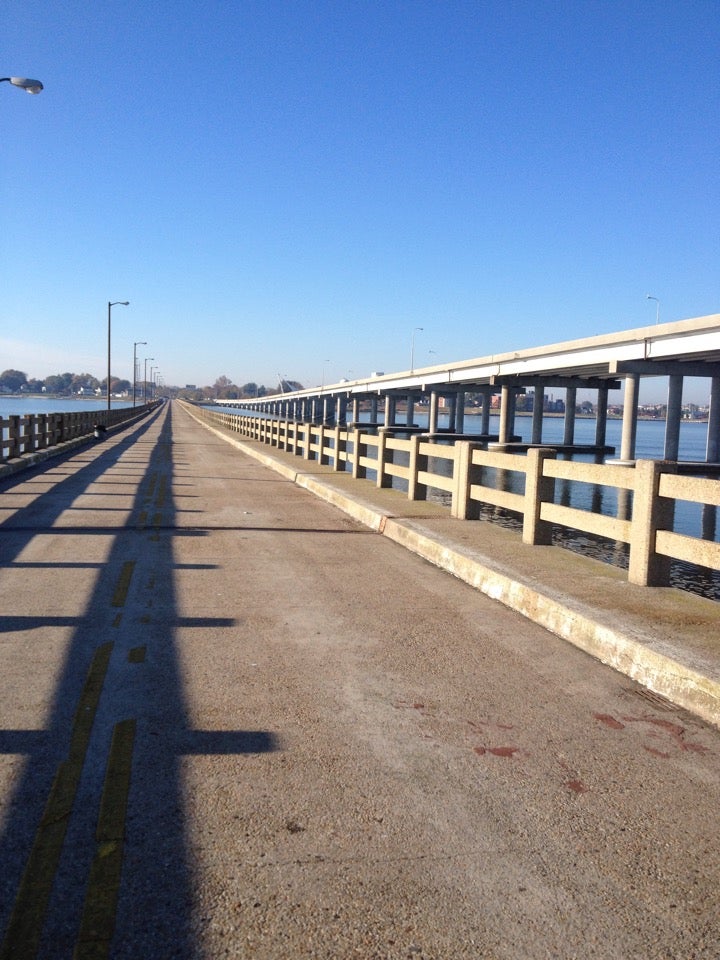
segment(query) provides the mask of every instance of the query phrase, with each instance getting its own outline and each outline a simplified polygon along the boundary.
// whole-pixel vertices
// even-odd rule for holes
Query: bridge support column
[[[501,402],[499,436],[499,441],[502,445],[509,443],[514,433],[516,390],[516,388],[503,384],[501,392]]]
[[[430,396],[429,421],[429,433],[432,435],[438,432],[439,400],[439,395],[436,390],[432,390]]]
[[[482,396],[481,434],[486,436],[489,434],[490,424],[492,389],[490,388],[485,388],[481,390]]]
[[[414,413],[415,403],[413,395],[408,394],[406,404],[406,425],[410,427],[413,426],[414,420]]]
[[[682,412],[683,375],[673,374],[668,377],[668,391],[664,446],[664,460],[677,461],[679,454],[680,424]]]
[[[625,381],[625,390],[620,457],[621,461],[633,462],[635,457],[638,409],[638,397],[640,377],[636,374],[630,374]]]
[[[720,461],[720,377],[711,377],[711,384],[710,403],[706,449],[706,462],[710,462],[715,463]]]
[[[456,399],[455,426],[455,432],[458,434],[464,434],[465,406],[465,391],[462,390],[457,392]]]
[[[453,394],[448,397],[447,396],[445,401],[448,407],[448,429],[450,433],[456,433],[457,398],[457,394]]]
[[[564,444],[568,446],[572,445],[574,441],[574,437],[576,416],[577,390],[575,386],[566,387],[565,413],[564,420]]]
[[[384,426],[388,427],[396,425],[396,399],[394,395],[386,394],[385,397],[385,403]]]
[[[376,425],[378,421],[378,397],[375,395],[370,398],[370,417],[371,423]]]
[[[605,447],[607,438],[607,415],[609,388],[607,384],[603,384],[598,390],[596,408],[596,420],[595,443],[597,447]]]
[[[542,434],[544,407],[544,387],[541,381],[534,381],[533,409],[531,439],[532,444],[538,444],[542,443]]]

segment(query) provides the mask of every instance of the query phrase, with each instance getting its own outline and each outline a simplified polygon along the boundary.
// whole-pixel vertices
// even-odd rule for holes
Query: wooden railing
[[[417,435],[406,438],[395,436],[392,431],[362,432],[362,425],[351,429],[221,412],[193,405],[192,412],[205,421],[251,439],[327,465],[340,472],[350,469],[354,478],[374,480],[378,487],[390,487],[396,477],[406,485],[409,499],[424,500],[433,488],[449,496],[451,516],[461,519],[477,518],[483,505],[507,510],[521,517],[523,542],[538,545],[551,543],[553,526],[596,536],[629,545],[628,581],[651,587],[668,584],[670,560],[680,560],[720,572],[720,543],[672,531],[676,503],[683,502],[699,504],[713,515],[720,504],[720,479],[679,474],[677,462],[640,460],[632,466],[559,460],[551,447],[530,448],[526,455],[493,451],[466,439],[442,444]],[[556,488],[564,482],[611,489],[616,507],[615,516],[557,502]]]
[[[85,410],[70,412],[39,414],[13,415],[0,419],[0,463],[10,461],[30,453],[52,447],[67,441],[93,434],[96,425],[100,424],[107,429],[146,414],[156,406],[157,402],[139,406],[104,410]]]

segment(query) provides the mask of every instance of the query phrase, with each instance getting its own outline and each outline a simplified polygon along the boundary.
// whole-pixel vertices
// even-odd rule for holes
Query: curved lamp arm
[[[43,85],[40,81],[28,78],[14,77],[8,77],[6,78],[0,78],[0,82],[9,82],[13,85],[22,89],[31,94],[39,94],[43,89]]]

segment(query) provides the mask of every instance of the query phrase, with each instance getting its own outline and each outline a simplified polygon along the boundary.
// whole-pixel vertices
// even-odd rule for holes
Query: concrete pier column
[[[337,397],[336,404],[336,424],[339,426],[346,426],[347,420],[347,397],[343,395]]]
[[[371,423],[376,424],[378,420],[378,397],[375,395],[370,398],[370,417]]]
[[[450,433],[456,433],[457,394],[453,394],[445,399],[448,406],[448,429]]]
[[[714,463],[720,461],[720,377],[712,377],[711,382],[710,405],[708,423],[708,427],[706,449],[706,462],[710,462]]]
[[[438,432],[439,400],[439,394],[434,389],[430,395],[429,422],[429,433],[434,434]]]
[[[607,384],[604,384],[598,388],[597,401],[595,441],[596,446],[602,447],[606,446],[607,426],[607,415],[609,388]]]
[[[566,390],[564,425],[564,444],[568,446],[572,445],[574,441],[576,415],[577,393],[577,388],[569,385]]]
[[[485,435],[489,435],[490,423],[491,405],[492,389],[486,388],[482,390],[482,406],[481,429],[481,434]]]
[[[509,443],[514,433],[515,410],[516,390],[513,388],[503,384],[501,394],[500,422],[499,433],[499,443]]]
[[[332,399],[329,395],[322,398],[323,412],[323,425],[331,425],[334,421],[334,417]]]
[[[455,432],[458,434],[464,434],[465,402],[465,391],[462,390],[457,392],[456,399],[455,422]]]
[[[638,398],[640,378],[638,374],[630,374],[625,381],[625,389],[620,460],[625,461],[633,461],[635,457],[638,409]]]
[[[542,434],[544,407],[544,388],[542,382],[535,380],[534,387],[533,410],[532,422],[531,443],[538,444],[542,443]]]
[[[352,423],[356,425],[359,421],[359,413],[360,401],[358,397],[354,396],[351,401],[352,417]]]
[[[414,415],[415,401],[413,396],[409,394],[407,397],[406,422],[406,426],[413,426],[414,420]]]
[[[679,454],[680,425],[682,413],[682,402],[683,380],[682,375],[673,374],[668,377],[668,391],[664,447],[664,460],[677,461]]]
[[[390,394],[386,394],[385,399],[385,410],[384,425],[387,427],[396,425],[396,409],[397,405],[395,396]]]

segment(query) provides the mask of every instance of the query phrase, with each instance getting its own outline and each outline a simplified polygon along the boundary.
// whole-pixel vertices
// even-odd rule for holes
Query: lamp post
[[[144,366],[143,389],[143,397],[145,404],[147,401],[147,364],[148,360],[153,360],[153,357],[146,357],[144,361]]]
[[[24,90],[30,94],[39,94],[43,89],[43,85],[40,81],[26,78],[16,77],[8,77],[6,78],[0,78],[0,82],[8,82],[17,87]]]
[[[417,327],[413,329],[411,341],[410,373],[412,374],[414,370],[414,360],[415,338],[415,333],[418,331],[423,331],[424,328],[420,327]]]
[[[321,390],[324,389],[326,365],[332,361],[328,359],[323,361],[321,380]]]
[[[659,311],[660,303],[659,299],[651,295],[646,295],[646,299],[650,300],[654,300],[656,303],[656,324],[659,323]]]
[[[113,302],[108,302],[107,346],[108,357],[107,368],[107,408],[109,412],[111,408],[111,308],[115,305],[129,305],[129,301],[117,301]]]
[[[133,408],[136,404],[136,390],[137,368],[137,362],[136,347],[139,345],[147,345],[147,342],[143,341],[134,342],[133,359]]]
[[[159,369],[155,366],[150,366],[150,381],[149,379],[150,386],[150,400],[152,401],[154,398],[154,379],[153,370]]]

